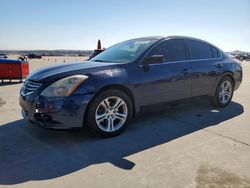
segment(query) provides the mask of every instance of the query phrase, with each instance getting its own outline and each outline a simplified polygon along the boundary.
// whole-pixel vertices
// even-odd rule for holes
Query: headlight
[[[83,75],[73,75],[75,76],[70,76],[59,80],[48,86],[41,94],[43,96],[51,97],[68,96],[74,92],[80,84],[84,82],[88,77],[89,76]]]

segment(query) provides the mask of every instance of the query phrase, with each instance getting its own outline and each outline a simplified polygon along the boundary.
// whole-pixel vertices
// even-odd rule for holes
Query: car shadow
[[[244,112],[243,106],[239,103],[233,102],[226,108],[220,109],[214,109],[208,105],[206,101],[199,102],[191,102],[174,107],[162,110],[155,110],[144,113],[133,120],[127,130],[121,135],[116,137],[105,139],[93,137],[86,130],[62,131],[56,131],[44,129],[33,125],[29,125],[25,120],[19,120],[0,126],[0,185],[11,185],[25,182],[33,180],[46,180],[63,176],[85,168],[91,165],[109,162],[119,168],[126,170],[130,170],[137,164],[125,158],[131,155],[181,137],[207,127],[217,125],[222,122],[238,116]]]

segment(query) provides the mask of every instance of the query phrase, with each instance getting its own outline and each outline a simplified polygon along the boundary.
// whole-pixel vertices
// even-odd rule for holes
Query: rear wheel
[[[112,90],[107,90],[96,96],[90,104],[87,111],[87,126],[90,131],[94,134],[100,136],[106,137],[110,137],[118,135],[124,131],[128,123],[132,116],[133,108],[130,98],[124,93],[118,90]]]
[[[217,86],[215,94],[211,99],[211,104],[216,107],[224,107],[228,105],[230,103],[233,96],[234,89],[233,88],[233,82],[231,78],[227,76],[223,78],[222,79]]]

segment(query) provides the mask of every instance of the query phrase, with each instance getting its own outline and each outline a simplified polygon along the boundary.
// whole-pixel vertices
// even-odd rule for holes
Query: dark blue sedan
[[[198,96],[206,96],[210,97],[212,105],[219,107],[225,107],[230,103],[234,91],[239,87],[242,80],[242,68],[240,64],[237,60],[230,57],[222,51],[213,45],[204,41],[188,37],[174,36],[168,37],[147,37],[134,39],[119,43],[109,48],[89,61],[80,63],[71,64],[64,64],[41,69],[29,75],[22,87],[20,93],[20,104],[22,108],[22,113],[25,118],[42,126],[49,128],[61,129],[87,126],[90,131],[96,135],[107,137],[118,135],[127,127],[128,123],[131,119],[142,107],[160,103],[180,100]]]

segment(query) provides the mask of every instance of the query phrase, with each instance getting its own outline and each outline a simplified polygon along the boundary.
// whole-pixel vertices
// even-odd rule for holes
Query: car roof
[[[142,37],[131,39],[129,40],[133,40],[144,39],[154,39],[159,40],[165,38],[164,36],[144,36],[146,37]]]
[[[158,40],[167,39],[189,39],[194,40],[210,44],[211,43],[208,43],[208,42],[197,38],[185,36],[178,36],[172,35],[174,36],[149,36],[141,37],[132,39],[130,40],[141,39],[154,39]]]
[[[204,40],[192,37],[184,36],[168,36],[164,38],[169,39],[171,38],[172,39],[176,38],[174,39],[188,39],[197,41],[202,42],[214,47],[219,50],[222,51],[221,49],[214,45]]]
[[[214,45],[206,41],[196,38],[192,37],[184,36],[172,35],[174,36],[148,36],[137,38],[132,39],[130,40],[147,39],[155,39],[159,41],[161,40],[168,39],[188,39],[197,41],[205,43],[214,47],[220,51],[222,51],[221,49]]]
[[[172,38],[183,39],[187,39],[194,40],[202,42],[208,43],[208,42],[201,39],[196,38],[192,37],[184,36],[168,36],[164,38],[169,38],[174,39]]]

